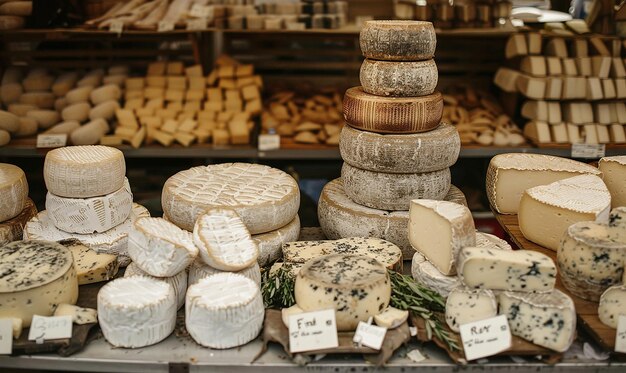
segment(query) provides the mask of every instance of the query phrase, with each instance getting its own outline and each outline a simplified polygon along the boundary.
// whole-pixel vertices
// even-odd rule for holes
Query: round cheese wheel
[[[6,105],[18,102],[23,93],[23,88],[21,83],[3,83],[0,87],[0,100]]]
[[[381,61],[365,59],[361,67],[360,74],[360,81],[364,91],[371,94],[381,96],[408,97],[412,97],[429,95],[433,93],[437,85],[438,79],[438,72],[436,64],[432,59],[424,61],[406,62],[399,62]]]
[[[110,100],[101,103],[91,109],[89,113],[89,117],[91,120],[100,119],[108,120],[112,119],[115,115],[116,110],[120,108],[120,106],[117,100]]]
[[[83,102],[71,105],[70,105],[63,109],[61,116],[64,121],[74,121],[83,122],[89,118],[89,113],[91,109],[91,105],[86,102]]]
[[[23,28],[25,24],[25,20],[23,17],[15,16],[4,15],[0,15],[0,30],[12,30],[19,29]]]
[[[190,286],[196,283],[202,279],[219,273],[224,273],[226,272],[214,268],[208,265],[199,257],[189,266],[188,285]],[[258,263],[252,264],[252,266],[237,272],[232,272],[246,277],[252,280],[260,286],[262,277],[260,267]]]
[[[19,131],[20,124],[19,117],[12,113],[0,110],[0,129],[11,133]]]
[[[148,273],[144,271],[135,263],[131,263],[125,268],[124,277],[135,277],[137,276],[146,277],[169,284],[173,287],[177,301],[177,308],[180,309],[184,305],[186,293],[188,286],[188,279],[187,272],[184,270],[171,277],[157,277],[149,275]]]
[[[399,61],[410,61],[427,60],[434,57],[436,46],[436,35],[432,22],[393,20],[372,20],[365,22],[360,34],[360,44],[363,55],[367,58],[378,60]]]
[[[259,251],[259,255],[257,259],[258,264],[263,267],[266,267],[277,261],[282,255],[282,246],[284,243],[297,241],[300,233],[300,220],[297,215],[290,223],[283,227],[276,230],[265,233],[254,235],[252,235],[252,239],[257,245]]]
[[[18,167],[14,165],[5,163],[0,163],[0,223],[13,218],[20,214],[25,207],[28,199],[29,188],[25,173]]]
[[[10,133],[5,130],[0,129],[0,146],[4,146],[6,145],[10,142],[11,138],[11,137]]]
[[[86,87],[81,87],[73,89],[67,93],[65,97],[68,103],[68,104],[72,104],[82,102],[88,102],[90,94],[94,87],[91,86],[84,86]]]
[[[90,93],[90,97],[91,101],[94,105],[97,105],[107,101],[114,100],[118,100],[121,96],[121,90],[119,86],[115,84],[110,84],[95,89]]]
[[[41,109],[50,109],[54,108],[54,104],[56,99],[52,93],[48,92],[43,92],[39,91],[35,92],[30,90],[29,92],[22,94],[19,99],[20,103],[35,106]]]
[[[8,243],[16,241],[21,241],[23,238],[23,228],[30,219],[37,215],[37,209],[34,203],[31,199],[27,199],[24,209],[15,217],[0,223],[0,247]]]
[[[14,133],[14,137],[26,137],[34,135],[38,132],[38,124],[36,120],[32,118],[26,117],[22,117],[20,120],[20,127],[18,131]]]
[[[71,131],[70,138],[72,145],[95,145],[99,143],[101,138],[107,134],[110,129],[108,124],[105,120],[101,119],[95,119],[80,127],[72,132]]]
[[[27,113],[27,117],[29,117],[37,121],[38,125],[40,129],[47,129],[60,122],[61,119],[59,113],[53,110],[32,110]]]

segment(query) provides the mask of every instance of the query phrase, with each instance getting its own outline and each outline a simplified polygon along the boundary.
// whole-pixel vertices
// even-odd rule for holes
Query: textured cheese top
[[[323,256],[309,261],[299,270],[298,277],[311,278],[326,285],[333,287],[348,287],[361,286],[386,280],[388,276],[386,267],[375,259],[365,256],[359,256],[340,254],[335,254]]]
[[[601,159],[600,160],[601,164],[603,162],[613,162],[618,163],[621,165],[626,165],[626,155],[622,155],[624,156],[616,156],[608,157],[604,157]]]
[[[126,308],[130,310],[145,311],[145,307],[156,303],[165,302],[169,299],[174,298],[174,288],[169,284],[161,281],[146,277],[138,276],[119,278],[106,284],[98,293],[98,299],[106,299],[107,305]]]
[[[583,174],[587,174],[600,175],[601,173],[597,168],[575,160],[547,155],[519,153],[510,153],[506,154],[500,154],[493,157],[490,162],[490,168],[505,169],[530,170],[543,171],[560,171],[577,172]]]
[[[197,306],[201,306],[207,309],[217,310],[245,305],[253,301],[260,291],[258,285],[253,281],[243,275],[225,272],[213,275],[200,280],[195,284],[189,287],[187,294],[187,301],[192,303]]]
[[[134,229],[149,237],[153,237],[171,244],[178,248],[186,250],[192,256],[197,256],[198,252],[198,248],[194,245],[191,233],[183,230],[170,222],[161,218],[151,217],[139,217],[134,223]]]
[[[504,240],[501,239],[496,236],[489,234],[481,232],[476,232],[476,247],[491,249],[497,249],[510,251],[514,249]]]
[[[436,47],[436,35],[432,22],[396,20],[373,20],[365,22],[360,33],[360,44],[363,55],[367,58],[386,60],[406,61],[423,60],[433,58]]]
[[[577,241],[589,246],[604,249],[623,249],[626,254],[626,231],[621,227],[617,227],[585,221],[586,222],[578,222],[570,226],[567,231],[568,236]]]
[[[609,212],[611,199],[610,194],[606,186],[600,177],[593,175],[581,175],[551,183],[553,184],[539,186],[526,190],[525,193],[529,196],[543,203],[584,213],[606,214],[607,220]]]
[[[27,290],[47,284],[65,275],[73,265],[73,259],[71,251],[56,242],[42,241],[17,241],[0,247],[0,293],[9,293]]]

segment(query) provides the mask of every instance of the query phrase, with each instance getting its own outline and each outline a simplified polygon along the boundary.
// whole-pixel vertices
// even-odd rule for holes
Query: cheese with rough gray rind
[[[486,182],[487,196],[492,207],[502,214],[517,214],[520,200],[525,190],[540,185],[545,185],[574,176],[588,174],[600,176],[601,172],[596,168],[574,160],[547,155],[516,153],[495,155],[491,160],[487,172]]]
[[[327,240],[327,238],[324,233],[321,227],[302,227],[300,231],[300,234],[298,240],[305,241],[312,241]]]
[[[71,252],[58,243],[46,241],[18,241],[0,247],[0,303],[0,318],[21,318],[24,327],[30,326],[33,315],[48,316],[52,315],[57,305],[62,303],[75,304],[78,297],[78,286],[76,273]]]
[[[349,198],[358,204],[376,209],[397,210],[406,211],[409,207],[412,199],[427,199],[442,200],[448,193],[451,183],[450,168],[425,173],[405,174],[397,174],[368,171],[343,163],[341,174],[345,191]]]
[[[82,325],[92,323],[97,323],[97,312],[95,309],[79,307],[75,305],[69,304],[59,304],[56,308],[54,312],[53,316],[72,316],[72,322],[78,325]]]
[[[386,309],[390,301],[391,293],[391,284],[387,270],[384,265],[375,259],[367,256],[336,254],[311,259],[301,268],[296,277],[295,284],[295,294],[296,304],[306,312],[330,309],[335,309],[337,331],[348,331],[355,330],[360,321],[367,322],[368,318],[379,314]]]
[[[432,59],[423,61],[407,62],[399,62],[381,61],[365,59],[360,70],[360,81],[364,91],[371,94],[381,96],[408,97],[412,97],[429,95],[433,93],[437,85],[438,79],[438,72],[436,64]]]
[[[560,242],[568,227],[579,221],[592,221],[604,223],[608,223],[611,200],[610,194],[600,177],[592,175],[581,175],[555,182],[551,184],[538,186],[526,190],[521,198],[518,216],[520,230],[526,239],[557,252]]]
[[[427,60],[434,57],[436,46],[436,34],[432,23],[428,22],[395,20],[372,20],[365,22],[360,33],[360,45],[362,53],[365,57],[377,60],[398,61],[410,61]]]
[[[456,273],[456,266],[458,254],[463,247],[475,246],[476,238],[474,223],[470,210],[465,206],[451,202],[422,199],[411,200],[408,235],[412,247],[421,253],[438,269],[445,275],[451,275]]]
[[[298,185],[292,177],[283,171],[262,165],[242,163],[226,163],[214,165],[195,167],[178,173],[168,179],[163,187],[162,200],[163,211],[169,220],[183,229],[192,231],[197,218],[209,208],[229,208],[235,210],[252,235],[276,230],[290,223],[295,217],[299,208],[300,198]]]
[[[458,333],[461,325],[486,319],[496,316],[498,311],[496,298],[493,292],[487,289],[470,289],[462,287],[457,287],[451,291],[447,298],[445,309],[445,319],[450,329]]]
[[[28,200],[29,188],[26,176],[22,169],[14,165],[6,163],[0,163],[0,223],[14,218],[22,212],[26,206]]]
[[[199,344],[206,347],[218,349],[226,349],[243,345],[255,339],[262,329],[265,311],[259,287],[255,282],[241,275],[229,273],[221,273],[201,280],[188,288],[185,309],[185,318],[186,328],[192,338]]]
[[[52,150],[47,153],[44,164],[44,178],[46,186],[49,192],[58,196],[70,198],[88,198],[106,195],[121,189],[124,185],[126,167],[123,153],[118,149],[105,146],[95,145],[93,146],[82,146],[64,147]]]
[[[499,295],[499,313],[507,316],[511,333],[537,345],[559,352],[563,352],[569,349],[576,335],[576,314],[574,304],[570,297],[558,290],[554,290],[550,293],[540,293],[504,292]]]
[[[355,128],[371,132],[405,134],[426,132],[434,129],[439,126],[443,111],[443,97],[440,92],[436,92],[418,97],[384,97],[365,92],[364,88],[359,86],[348,89],[345,93],[343,103],[343,112],[346,123]]]
[[[224,271],[216,269],[203,262],[201,258],[198,257],[189,267],[188,282],[188,286],[190,286],[202,279],[219,273],[229,272],[231,271]],[[256,263],[249,267],[232,273],[240,274],[252,280],[260,286],[261,284],[261,272],[259,264]]]
[[[185,270],[198,255],[198,248],[194,245],[192,234],[161,218],[151,217],[140,217],[134,221],[128,235],[128,255],[139,268],[152,276],[161,277],[171,277]]]
[[[87,247],[77,240],[73,239],[59,241],[59,243],[69,249],[72,253],[77,274],[78,284],[82,285],[112,280],[119,271],[119,263],[116,255],[99,253]]]
[[[598,165],[600,170],[602,173],[602,177],[611,195],[611,203],[612,207],[626,206],[626,156],[615,156],[611,157],[605,157],[600,160]]]
[[[35,216],[36,216],[38,211],[36,207],[31,199],[27,199],[24,209],[19,214],[13,218],[0,223],[0,246],[14,241],[19,241],[23,239],[23,229],[27,222]]]
[[[173,287],[165,282],[146,277],[133,277],[119,278],[103,286],[98,293],[97,310],[99,323],[105,338],[113,347],[136,348],[143,347],[155,344],[165,339],[173,332],[176,322],[176,299]]]
[[[434,130],[417,134],[385,135],[359,130],[345,125],[341,131],[339,147],[344,162],[364,170],[389,173],[420,173],[441,170],[452,166],[458,158],[461,144],[458,132],[454,126],[443,122]]]
[[[620,316],[626,316],[626,285],[614,285],[607,289],[602,295],[599,302],[598,312],[598,316],[601,322],[613,329],[617,329]]]
[[[257,260],[258,264],[263,267],[269,266],[280,258],[282,254],[281,248],[283,244],[298,240],[300,232],[300,220],[297,215],[290,223],[283,227],[276,230],[265,233],[254,235],[252,235],[252,239],[257,245],[259,253]]]
[[[171,285],[174,291],[177,301],[177,309],[180,309],[184,305],[186,293],[188,285],[188,276],[186,271],[184,270],[170,277],[160,277],[152,276],[148,273],[142,270],[136,263],[132,262],[127,267],[124,273],[124,277],[131,277],[138,276],[151,278]]]

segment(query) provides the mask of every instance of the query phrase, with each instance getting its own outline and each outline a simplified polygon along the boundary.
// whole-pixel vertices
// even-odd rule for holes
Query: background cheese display
[[[385,60],[412,61],[427,60],[434,57],[436,45],[436,36],[434,28],[431,22],[419,22],[395,20],[393,21],[366,21],[363,26],[360,32],[360,45],[363,55],[367,58],[378,60]]]
[[[174,291],[177,301],[177,308],[180,309],[184,305],[186,293],[188,286],[188,276],[186,270],[182,270],[176,275],[169,277],[160,277],[152,276],[140,268],[135,262],[128,264],[124,273],[124,277],[134,277],[138,276],[151,278],[171,285]]]
[[[611,195],[611,206],[613,207],[626,206],[626,156],[616,156],[614,157],[605,157],[600,160],[598,167],[602,173],[602,177]]]
[[[13,218],[0,223],[0,246],[10,242],[23,240],[23,229],[28,221],[37,215],[38,211],[35,205],[31,199],[27,199],[24,209],[20,213],[20,214]]]
[[[25,208],[27,204],[29,191],[28,184],[25,173],[18,167],[10,164],[0,163],[0,223],[14,218],[20,214]]]
[[[411,97],[424,96],[432,94],[436,87],[438,80],[438,74],[437,67],[434,60],[393,62],[389,61],[374,60],[366,58],[361,66],[360,75],[360,80],[365,92],[371,94],[381,96]]]

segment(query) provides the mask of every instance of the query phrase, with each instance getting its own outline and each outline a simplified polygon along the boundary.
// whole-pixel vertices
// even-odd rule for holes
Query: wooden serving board
[[[597,343],[604,349],[611,352],[615,352],[615,346],[616,330],[604,325],[600,320],[598,316],[598,303],[585,300],[570,293],[563,285],[558,275],[557,278],[556,287],[563,292],[571,297],[574,302],[577,314],[578,326]],[[545,248],[526,239],[521,232],[519,227],[517,215],[504,215],[494,212],[496,218],[505,231],[510,237],[511,241],[520,249],[531,250],[543,253],[549,256],[556,262],[556,252]]]

